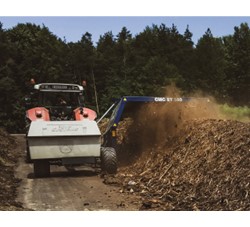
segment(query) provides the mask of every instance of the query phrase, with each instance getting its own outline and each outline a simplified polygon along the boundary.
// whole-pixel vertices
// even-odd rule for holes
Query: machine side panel
[[[32,137],[28,138],[29,147],[30,151],[30,155],[32,160],[37,159],[58,159],[62,158],[85,157],[100,157],[100,136],[92,136],[82,137],[76,136],[72,137]]]

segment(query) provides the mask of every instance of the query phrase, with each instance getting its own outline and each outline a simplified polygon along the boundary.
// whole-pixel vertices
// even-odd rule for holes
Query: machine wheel
[[[37,178],[44,177],[48,177],[50,174],[50,165],[48,160],[34,160],[34,173],[35,177],[39,177]]]
[[[117,157],[115,149],[111,147],[102,147],[101,150],[101,162],[102,170],[110,174],[115,174],[117,171]]]

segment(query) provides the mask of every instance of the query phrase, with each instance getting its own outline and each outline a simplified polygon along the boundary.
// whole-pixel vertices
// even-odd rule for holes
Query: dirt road
[[[51,210],[55,211],[58,210],[68,211],[91,210],[138,210],[138,199],[133,195],[124,194],[119,192],[120,188],[118,187],[104,184],[102,179],[99,174],[89,167],[75,169],[77,171],[69,171],[63,167],[53,166],[51,168],[51,177],[47,178],[35,179],[33,176],[33,168],[32,164],[28,164],[24,162],[25,154],[25,141],[24,136],[14,135],[17,139],[19,146],[18,145],[19,152],[24,152],[20,159],[16,172],[16,177],[22,180],[21,185],[18,190],[18,202],[21,202],[26,209],[40,211]]]

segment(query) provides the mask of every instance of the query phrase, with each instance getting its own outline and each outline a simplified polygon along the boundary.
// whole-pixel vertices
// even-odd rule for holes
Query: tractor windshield
[[[39,99],[40,105],[49,107],[56,106],[66,106],[79,107],[82,102],[82,94],[81,96],[79,92],[42,92],[40,93],[40,97]]]

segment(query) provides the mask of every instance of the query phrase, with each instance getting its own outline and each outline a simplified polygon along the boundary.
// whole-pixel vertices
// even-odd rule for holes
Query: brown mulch
[[[141,210],[246,210],[250,210],[250,123],[242,123],[237,121],[227,120],[205,119],[184,121],[180,130],[172,135],[166,137],[159,142],[151,141],[151,145],[140,147],[133,146],[137,149],[143,149],[139,152],[135,152],[136,158],[132,164],[120,168],[118,172],[115,176],[105,176],[104,182],[119,185],[122,193],[135,193],[141,196]],[[150,138],[144,138],[145,143],[149,144]],[[143,141],[137,137],[136,141]]]
[[[19,203],[15,201],[17,194],[17,187],[19,186],[20,180],[20,179],[15,178],[14,173],[18,158],[20,155],[19,153],[15,152],[16,144],[17,146],[15,139],[12,137],[2,129],[0,129],[0,210],[5,211],[19,210],[23,210],[22,205]]]

